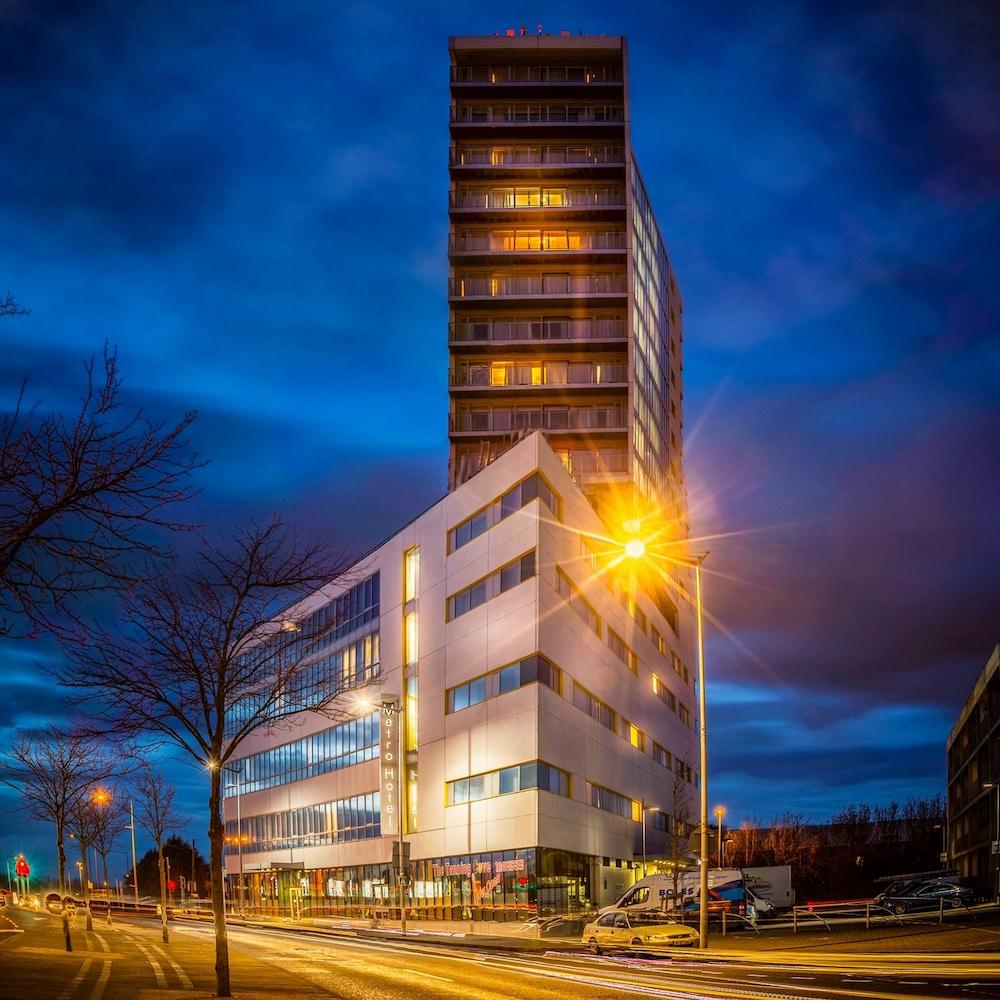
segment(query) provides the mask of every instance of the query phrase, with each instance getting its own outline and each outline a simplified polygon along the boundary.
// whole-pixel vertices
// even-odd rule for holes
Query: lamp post
[[[131,834],[131,848],[133,864],[133,877],[134,897],[136,909],[138,910],[139,904],[138,878],[136,854],[135,833],[135,825],[133,801],[130,799],[129,803],[130,823],[129,827]]]
[[[666,556],[667,561],[693,569],[695,578],[695,602],[697,643],[699,706],[700,826],[699,864],[700,868],[699,911],[699,947],[705,949],[708,945],[708,913],[709,891],[708,887],[709,837],[707,734],[704,635],[704,620],[701,577],[701,568],[710,553],[706,551],[692,556]],[[647,555],[647,546],[641,538],[633,537],[623,544],[624,556],[634,560],[641,560]],[[641,519],[631,519],[622,524],[625,531],[635,536],[641,528]]]
[[[237,780],[235,784],[236,792],[237,826],[237,843],[238,859],[239,891],[237,901],[237,911],[241,917],[245,916],[244,897],[244,885],[242,851],[243,838],[241,816],[241,769],[232,766],[222,765],[222,770],[237,775]]]
[[[997,858],[994,866],[996,870],[995,901],[1000,904],[1000,782],[994,781],[983,783],[983,790],[994,790],[996,799],[995,823],[994,827],[995,833],[990,845],[990,853]]]
[[[647,861],[646,838],[646,815],[647,811],[656,812],[660,811],[659,807],[651,806],[647,806],[644,799],[640,802],[642,809],[641,821],[642,835],[642,872],[643,878],[647,878]]]

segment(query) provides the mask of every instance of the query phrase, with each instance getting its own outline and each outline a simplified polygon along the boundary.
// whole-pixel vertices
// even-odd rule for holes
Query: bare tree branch
[[[0,417],[0,634],[13,632],[19,621],[46,626],[53,614],[70,615],[81,595],[135,583],[137,557],[161,558],[165,553],[155,540],[156,531],[187,529],[168,515],[168,509],[196,495],[189,482],[191,473],[203,464],[189,453],[183,437],[196,416],[190,411],[174,426],[146,419],[141,410],[129,416],[119,414],[120,379],[116,352],[105,346],[102,372],[98,378],[93,360],[86,365],[87,384],[75,416],[43,412],[26,404],[24,385],[13,411]]]

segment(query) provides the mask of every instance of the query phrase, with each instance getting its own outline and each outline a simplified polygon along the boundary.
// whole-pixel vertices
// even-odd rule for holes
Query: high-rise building
[[[630,500],[632,488],[640,505],[683,524],[685,516],[682,456],[681,301],[662,237],[634,157],[630,139],[626,39],[619,37],[496,36],[451,38],[449,301],[451,487],[463,483],[528,431],[541,430],[572,475],[599,507],[609,486],[617,501]]]
[[[622,38],[501,38],[451,39],[453,92],[451,284],[452,408],[451,488],[446,496],[285,617],[308,634],[320,622],[324,638],[309,644],[300,691],[344,691],[336,720],[303,706],[292,728],[253,732],[228,765],[225,796],[229,896],[262,911],[319,915],[398,915],[401,896],[389,863],[397,836],[409,845],[412,881],[404,900],[409,919],[520,924],[532,916],[584,914],[613,901],[640,876],[642,859],[678,860],[696,817],[698,774],[694,766],[693,616],[678,573],[650,573],[627,561],[609,518],[612,502],[684,520],[680,440],[680,308],[663,245],[630,152],[626,122],[625,44]]]

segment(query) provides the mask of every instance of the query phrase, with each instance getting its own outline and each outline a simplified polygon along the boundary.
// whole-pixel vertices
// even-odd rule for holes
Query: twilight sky
[[[1,321],[0,405],[8,406],[22,376],[45,406],[73,405],[84,361],[108,339],[119,347],[129,400],[160,416],[198,409],[193,443],[209,459],[194,519],[213,526],[280,507],[360,553],[443,493],[447,458],[446,238],[448,34],[489,34],[512,25],[629,35],[633,141],[685,298],[686,446],[696,532],[746,532],[713,544],[708,605],[736,641],[714,632],[709,643],[711,800],[764,821],[789,809],[820,821],[851,801],[933,794],[944,789],[944,738],[1000,632],[1000,403],[1000,297],[995,260],[1000,236],[1000,15],[992,2],[680,3],[488,5],[368,2],[53,3],[42,0],[0,0],[0,296],[9,289],[32,314]],[[0,644],[1,732],[72,711],[37,668],[56,652],[39,643]],[[0,794],[0,850],[48,855],[49,831],[23,821]],[[178,768],[184,803],[200,808],[201,776]]]

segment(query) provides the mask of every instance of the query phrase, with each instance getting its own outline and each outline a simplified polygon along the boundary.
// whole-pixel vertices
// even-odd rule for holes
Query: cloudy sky
[[[709,641],[713,801],[762,820],[790,809],[820,821],[849,802],[942,792],[945,735],[1000,633],[998,239],[998,17],[994,3],[677,3],[489,5],[364,2],[59,3],[0,0],[0,284],[32,312],[1,325],[0,401],[8,406],[22,376],[45,406],[72,406],[84,361],[108,340],[119,346],[129,401],[164,417],[199,410],[192,441],[211,463],[199,476],[198,520],[215,526],[279,506],[361,552],[443,493],[447,458],[446,240],[448,34],[487,34],[516,24],[629,36],[633,140],[685,297],[687,456],[696,531],[740,533],[713,546],[707,599],[720,625]],[[6,728],[70,711],[37,668],[57,654],[41,642],[0,645]],[[48,833],[21,819],[0,797],[0,850],[47,851]],[[195,810],[204,795],[199,774],[177,769],[185,800]]]

